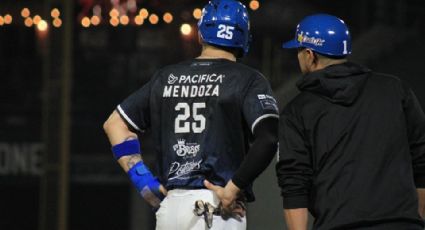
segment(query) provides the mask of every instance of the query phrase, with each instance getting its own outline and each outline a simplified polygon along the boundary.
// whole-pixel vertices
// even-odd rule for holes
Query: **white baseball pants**
[[[194,214],[195,201],[200,200],[209,203],[218,208],[219,201],[218,197],[211,191],[206,189],[192,190],[175,189],[175,190],[168,191],[166,198],[161,202],[160,207],[156,214],[156,230],[246,230],[246,216],[240,220],[232,218],[225,220],[220,216],[214,215],[213,219],[212,228],[208,228],[203,216],[198,216]]]

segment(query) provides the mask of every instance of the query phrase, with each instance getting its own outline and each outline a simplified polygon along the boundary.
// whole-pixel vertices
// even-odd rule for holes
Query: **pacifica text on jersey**
[[[225,76],[224,74],[214,74],[185,75],[181,75],[178,77],[173,74],[169,74],[167,82],[169,84],[164,86],[163,94],[163,98],[173,97],[178,98],[209,97],[213,96],[218,97],[219,95],[220,84],[222,83]]]

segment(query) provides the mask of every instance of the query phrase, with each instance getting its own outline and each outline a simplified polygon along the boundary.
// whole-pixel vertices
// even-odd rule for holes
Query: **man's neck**
[[[332,65],[342,64],[343,63],[347,62],[347,59],[327,59],[325,60],[320,60],[314,67],[310,72],[312,72],[320,70]]]
[[[226,59],[232,61],[236,61],[236,57],[232,53],[215,47],[207,45],[204,45],[202,49],[202,51],[199,57],[196,58],[199,59]]]

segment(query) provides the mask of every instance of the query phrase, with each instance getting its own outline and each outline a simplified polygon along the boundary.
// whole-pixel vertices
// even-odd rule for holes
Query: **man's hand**
[[[150,186],[147,186],[143,189],[140,192],[140,194],[145,201],[152,207],[154,211],[158,210],[160,208],[160,204],[161,202],[167,194],[167,191],[160,183],[159,188],[155,189],[156,188],[147,188]]]
[[[425,217],[425,189],[423,188],[417,188],[418,198],[418,209],[419,207],[418,211],[423,220]]]
[[[245,215],[245,209],[244,204],[236,201],[239,195],[240,191],[240,189],[230,180],[224,188],[220,186],[215,185],[206,180],[205,179],[204,184],[207,189],[211,190],[216,193],[221,202],[221,208],[225,215],[232,215],[230,216],[237,215],[243,218]]]
[[[167,196],[168,191],[167,191],[163,185],[161,183],[159,190],[164,196]]]

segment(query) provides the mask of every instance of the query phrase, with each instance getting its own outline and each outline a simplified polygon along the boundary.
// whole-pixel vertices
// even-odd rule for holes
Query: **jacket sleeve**
[[[304,136],[303,127],[293,115],[284,112],[280,117],[279,134],[279,155],[278,162],[276,166],[276,171],[278,179],[278,183],[283,197],[283,205],[285,209],[305,208],[309,208],[309,199],[313,173],[311,156],[307,142]]]
[[[413,167],[415,183],[417,188],[425,188],[425,115],[415,95],[411,89],[405,86],[404,111],[406,120],[410,150],[411,151]]]
[[[268,166],[276,154],[278,139],[278,119],[272,117],[264,119],[258,123],[255,128],[254,137],[252,144],[249,149],[247,154],[239,168],[233,176],[232,181],[240,188],[245,188],[251,184]]]

